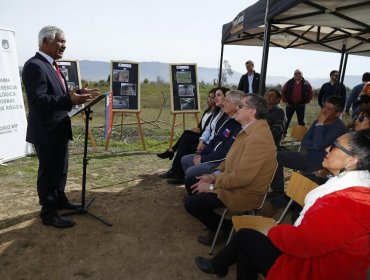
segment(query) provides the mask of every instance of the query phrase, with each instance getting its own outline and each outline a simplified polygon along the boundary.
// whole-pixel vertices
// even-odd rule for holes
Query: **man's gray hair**
[[[241,100],[242,100],[245,95],[244,92],[243,92],[239,90],[231,90],[226,93],[226,97],[229,96],[233,105],[239,105]]]
[[[64,34],[63,30],[55,26],[44,26],[40,31],[38,35],[38,40],[39,48],[41,48],[44,38],[45,38],[49,41],[47,42],[51,42],[55,39],[56,35],[57,34],[64,35]]]

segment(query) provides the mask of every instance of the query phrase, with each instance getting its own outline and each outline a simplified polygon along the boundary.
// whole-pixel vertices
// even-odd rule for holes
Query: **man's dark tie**
[[[59,66],[58,65],[55,60],[54,60],[53,64],[56,70],[56,73],[62,84],[64,89],[66,89],[65,87],[65,83],[63,78],[60,72]]]

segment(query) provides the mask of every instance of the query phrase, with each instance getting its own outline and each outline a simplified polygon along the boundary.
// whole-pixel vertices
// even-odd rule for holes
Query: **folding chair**
[[[308,192],[316,188],[318,185],[314,182],[305,177],[297,172],[293,172],[291,176],[290,180],[286,189],[286,195],[291,198],[289,202],[285,208],[278,221],[274,219],[261,216],[252,216],[248,215],[238,216],[233,216],[232,219],[233,226],[236,231],[238,231],[243,228],[249,228],[254,229],[266,235],[271,228],[281,223],[285,217],[288,212],[290,207],[294,201],[303,206],[304,204],[304,200]]]
[[[307,131],[308,130],[307,127],[299,125],[300,124],[295,124],[292,128],[290,137],[294,139],[292,140],[288,140],[284,139],[284,141],[281,146],[282,147],[288,149],[293,146],[297,146],[301,144],[300,143]],[[299,146],[298,151],[300,150],[300,146]]]
[[[270,189],[270,186],[275,175],[278,166],[277,161],[271,179],[268,184],[266,188],[266,191],[262,201],[258,208],[252,209],[239,214],[243,215],[247,214],[251,215],[255,215],[256,211],[261,209],[263,206],[265,202],[268,193]],[[212,244],[210,248],[209,255],[212,255],[215,246],[221,229],[223,222],[225,219],[225,217],[229,210],[225,208],[222,215],[214,238]],[[232,228],[229,235],[226,245],[230,242],[234,230]]]

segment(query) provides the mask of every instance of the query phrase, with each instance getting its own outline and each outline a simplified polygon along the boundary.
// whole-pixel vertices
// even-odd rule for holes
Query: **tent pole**
[[[344,81],[346,68],[348,57],[348,53],[346,53],[344,58],[344,62],[342,71],[340,79],[340,81],[343,85]]]
[[[267,67],[268,61],[269,47],[271,28],[271,23],[268,19],[269,7],[269,0],[267,0],[266,3],[265,18],[264,22],[265,22],[264,36],[263,49],[263,54],[262,58],[260,78],[259,85],[259,95],[264,96],[265,91]]]
[[[218,87],[222,86],[221,85],[222,68],[223,57],[224,45],[225,44],[222,44],[221,49],[220,63],[219,70],[218,83]]]
[[[343,42],[342,50],[341,55],[340,63],[338,71],[339,71],[339,78],[343,77],[342,76],[342,74],[343,62],[346,49],[346,42]],[[336,94],[338,94],[340,89],[337,82],[335,93],[336,91]],[[341,82],[341,79],[338,81]]]

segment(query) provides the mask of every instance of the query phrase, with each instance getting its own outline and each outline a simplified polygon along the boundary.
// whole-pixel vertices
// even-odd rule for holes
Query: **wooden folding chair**
[[[300,150],[300,143],[307,131],[308,130],[307,127],[299,125],[300,124],[295,124],[292,128],[290,137],[292,138],[290,139],[285,138],[281,147],[289,149],[293,147],[299,146],[298,151]]]
[[[254,229],[266,235],[271,228],[281,223],[285,217],[288,212],[290,207],[294,201],[303,206],[304,204],[304,200],[308,192],[316,188],[318,185],[314,182],[305,177],[297,172],[293,172],[290,178],[290,180],[286,189],[286,195],[291,198],[289,202],[285,208],[278,221],[274,219],[261,216],[250,216],[252,215],[234,216],[232,218],[233,226],[236,231],[238,231],[243,228],[249,228]]]
[[[308,129],[307,128],[306,126],[302,126],[298,124],[296,124],[292,127],[291,136],[291,137],[298,141],[301,141],[303,138]]]
[[[265,202],[268,193],[270,189],[270,186],[275,175],[278,165],[277,161],[271,179],[268,184],[266,188],[266,191],[262,201],[259,207],[254,209],[249,210],[239,214],[243,215],[247,214],[251,215],[255,215],[256,211],[261,209],[263,206]],[[212,255],[215,246],[224,220],[226,215],[229,211],[227,208],[225,208],[222,215],[214,238],[212,244],[210,248],[209,255]],[[228,244],[231,239],[234,229],[232,228],[229,235],[226,245]]]

